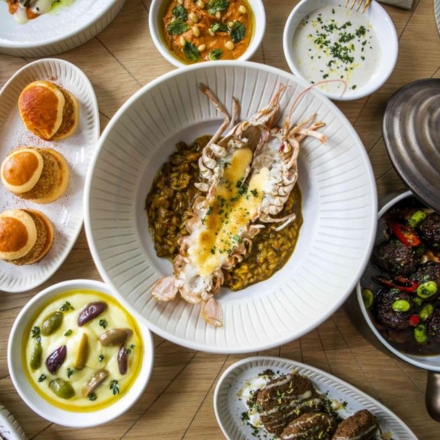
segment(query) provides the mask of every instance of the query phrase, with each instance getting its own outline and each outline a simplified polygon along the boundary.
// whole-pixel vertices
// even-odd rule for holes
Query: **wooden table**
[[[137,403],[124,415],[112,422],[94,429],[74,430],[50,423],[36,415],[24,404],[12,385],[7,368],[7,343],[11,327],[22,306],[40,290],[60,281],[78,278],[100,279],[89,251],[83,230],[63,266],[44,285],[27,293],[17,294],[0,293],[0,401],[15,417],[30,439],[173,439],[223,439],[213,411],[213,394],[218,378],[227,367],[246,356],[229,356],[208,354],[181,347],[155,336],[155,367],[148,387]],[[421,440],[440,439],[440,426],[427,415],[424,404],[424,391],[426,384],[426,372],[394,358],[374,347],[358,328],[349,301],[322,325],[301,339],[261,354],[285,357],[320,368],[352,384],[383,403],[407,424]],[[140,88],[158,76],[174,69],[156,50],[148,31],[149,0],[127,0],[119,15],[103,32],[86,44],[59,57],[75,64],[85,72],[94,86],[99,105],[102,130],[123,103]],[[375,95],[356,101],[337,104],[360,135],[374,168],[379,196],[406,189],[392,167],[385,153],[381,127],[384,110],[388,100],[397,89],[414,80],[440,76],[440,40],[435,24],[432,0],[418,0],[411,12],[386,6],[399,34],[400,52],[396,68],[388,82]],[[297,0],[266,0],[267,26],[264,42],[252,60],[288,70],[282,50],[282,32],[287,17]],[[0,55],[0,88],[16,70],[34,60]]]

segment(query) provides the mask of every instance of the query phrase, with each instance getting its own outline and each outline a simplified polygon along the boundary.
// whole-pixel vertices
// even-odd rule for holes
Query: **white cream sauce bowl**
[[[384,8],[374,1],[365,12],[345,7],[345,0],[302,0],[292,11],[287,20],[283,36],[283,50],[288,65],[294,75],[305,80],[330,99],[345,101],[359,99],[369,95],[381,87],[391,75],[397,60],[398,52],[398,40],[394,24]]]

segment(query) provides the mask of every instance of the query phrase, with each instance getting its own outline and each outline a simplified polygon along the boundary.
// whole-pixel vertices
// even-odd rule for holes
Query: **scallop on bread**
[[[44,214],[39,211],[30,209],[12,209],[0,213],[0,259],[19,266],[33,264],[41,260],[49,251],[52,246],[54,238],[54,229],[52,223]]]
[[[42,204],[50,203],[56,200],[64,194],[68,186],[70,177],[69,167],[63,156],[58,152],[50,148],[20,147],[9,153],[3,161],[1,167],[1,180],[4,186],[15,195],[23,199]]]
[[[60,86],[48,81],[41,81],[31,82],[24,88],[19,97],[18,102],[18,106],[21,118],[26,128],[33,133],[42,139],[47,141],[60,140],[70,136],[75,130],[78,124],[79,116],[79,105],[75,96]]]

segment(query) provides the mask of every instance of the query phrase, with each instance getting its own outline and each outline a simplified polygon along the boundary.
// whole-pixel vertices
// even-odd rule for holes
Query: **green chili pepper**
[[[409,226],[413,228],[415,227],[425,219],[427,215],[426,214],[424,211],[418,210],[409,218],[408,222]]]
[[[427,337],[427,333],[426,326],[423,324],[419,324],[415,327],[414,332],[414,337],[417,342],[421,344],[425,342],[426,342],[428,335]]]
[[[425,299],[429,298],[437,293],[437,284],[433,281],[428,281],[420,285],[417,289],[417,294],[420,298]]]
[[[364,305],[368,310],[373,304],[374,300],[374,296],[373,292],[369,289],[367,288],[363,288],[362,291],[362,296]]]
[[[393,302],[392,307],[393,310],[399,312],[405,312],[409,310],[410,308],[410,304],[408,301],[404,300],[397,300]]]

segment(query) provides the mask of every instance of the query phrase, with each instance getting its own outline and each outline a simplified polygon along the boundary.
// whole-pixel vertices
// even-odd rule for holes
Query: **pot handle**
[[[429,414],[435,421],[440,422],[440,374],[433,371],[428,371],[428,377],[425,395],[425,402],[426,408]]]

